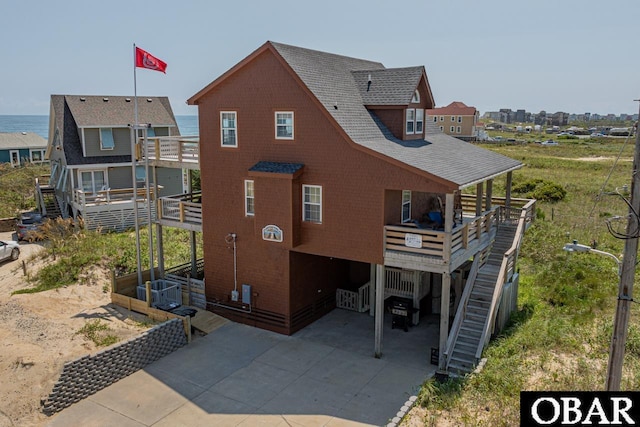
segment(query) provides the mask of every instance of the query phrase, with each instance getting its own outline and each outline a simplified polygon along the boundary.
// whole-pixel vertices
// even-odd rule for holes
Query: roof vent
[[[147,102],[150,102],[148,103],[152,102],[152,98],[147,98]]]
[[[109,100],[109,98],[105,97],[103,98],[103,102],[108,102]]]
[[[371,78],[371,74],[369,72],[368,76],[367,91],[367,93],[370,89],[371,83],[372,82]]]
[[[131,99],[129,98],[125,98],[126,103],[127,102],[131,102]]]
[[[86,100],[86,98],[84,97],[80,97],[80,101],[83,102],[87,101]]]

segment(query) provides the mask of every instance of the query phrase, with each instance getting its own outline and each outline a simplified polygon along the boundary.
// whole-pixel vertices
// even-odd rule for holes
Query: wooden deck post
[[[151,283],[150,281],[146,281],[145,285],[146,297],[146,301],[147,307],[151,307],[152,298],[151,287]]]
[[[439,355],[439,360],[438,369],[443,372],[446,368],[446,359],[445,354],[448,337],[449,325],[449,315],[451,278],[450,272],[444,272],[442,275],[441,300],[440,323]]]
[[[382,355],[383,328],[384,320],[384,282],[385,278],[384,265],[376,265],[376,275],[375,286],[376,290],[375,301],[375,345],[374,356],[379,359]]]
[[[489,211],[492,207],[492,195],[493,179],[489,179],[487,182],[486,189],[486,196],[485,201],[486,199],[485,206],[485,210]]]
[[[507,209],[508,211],[511,205],[511,197],[512,177],[513,173],[511,171],[507,173],[505,189],[505,205]]]
[[[482,207],[483,191],[483,183],[481,182],[476,185],[476,217],[480,217],[481,216],[483,211]]]
[[[370,270],[369,303],[370,304],[369,315],[373,318],[375,315],[375,311],[376,303],[375,305],[376,285],[376,264],[370,264]]]

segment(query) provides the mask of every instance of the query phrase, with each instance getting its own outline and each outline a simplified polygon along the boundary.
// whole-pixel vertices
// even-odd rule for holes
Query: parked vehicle
[[[4,241],[0,240],[0,261],[3,261],[9,259],[13,260],[17,260],[19,256],[20,252],[19,245],[17,242],[11,241]]]
[[[39,229],[44,220],[41,214],[37,212],[27,212],[22,214],[21,214],[16,225],[16,233],[19,241],[24,240],[35,240],[36,238],[35,234]]]
[[[553,140],[546,140],[541,143],[542,146],[557,146],[559,145],[558,142],[557,142]]]

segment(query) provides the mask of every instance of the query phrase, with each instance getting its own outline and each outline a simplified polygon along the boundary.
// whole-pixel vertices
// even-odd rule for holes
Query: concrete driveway
[[[416,394],[421,383],[435,371],[435,366],[429,364],[430,349],[438,341],[438,325],[424,320],[408,332],[391,328],[390,315],[385,319],[383,358],[373,358],[374,334],[373,318],[367,315],[337,309],[318,321],[290,337],[231,322],[128,377],[53,416],[49,426],[121,426],[327,426],[386,425],[412,395]]]

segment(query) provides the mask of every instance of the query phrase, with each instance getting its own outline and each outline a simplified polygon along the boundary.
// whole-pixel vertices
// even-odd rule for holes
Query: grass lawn
[[[555,147],[545,147],[538,144],[506,145],[488,144],[484,147],[522,161],[526,166],[514,174],[514,186],[537,180],[545,180],[559,185],[567,191],[564,199],[556,202],[539,201],[537,219],[525,235],[518,264],[521,276],[518,310],[512,317],[510,325],[483,352],[488,361],[480,373],[441,384],[431,381],[426,382],[419,397],[421,407],[412,412],[412,417],[421,416],[423,425],[463,425],[510,426],[519,424],[519,392],[525,390],[604,390],[608,357],[618,285],[617,266],[612,259],[592,254],[572,254],[562,250],[564,244],[575,239],[584,244],[596,243],[598,249],[621,256],[625,241],[613,237],[607,230],[606,219],[628,213],[628,208],[621,196],[609,194],[631,185],[632,160],[635,141],[622,139],[568,140]],[[640,305],[631,303],[632,309],[625,356],[622,390],[640,390]],[[619,231],[626,230],[626,220],[611,223]]]

